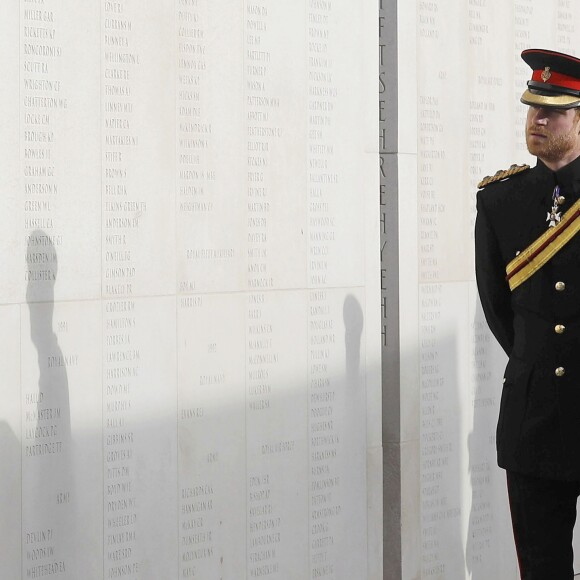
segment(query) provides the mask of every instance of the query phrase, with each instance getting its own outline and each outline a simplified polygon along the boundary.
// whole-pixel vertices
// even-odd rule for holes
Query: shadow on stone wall
[[[33,576],[46,564],[53,564],[56,571],[66,570],[67,577],[75,578],[75,547],[79,526],[75,516],[74,468],[72,461],[72,442],[68,378],[66,364],[54,327],[54,290],[58,272],[58,257],[50,236],[40,229],[30,233],[27,246],[27,288],[26,297],[29,310],[30,336],[38,360],[38,387],[23,383],[23,446],[22,469],[23,497],[23,541],[25,570]]]
[[[466,550],[468,568],[471,580],[488,580],[492,577],[513,580],[518,577],[511,528],[504,471],[497,466],[495,443],[495,435],[502,387],[501,380],[506,359],[488,328],[478,299],[473,324],[472,381],[474,408],[472,429],[468,436],[468,463],[471,498]]]
[[[21,513],[21,455],[20,442],[6,421],[0,420],[0,466],[1,471],[0,480],[0,544],[1,548],[0,567],[0,578],[20,578],[20,558],[21,550],[20,537]]]

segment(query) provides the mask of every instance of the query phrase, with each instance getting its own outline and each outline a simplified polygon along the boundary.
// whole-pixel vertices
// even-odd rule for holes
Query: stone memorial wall
[[[385,517],[389,516],[388,501],[398,497],[401,508],[400,556],[387,559],[389,535],[397,540],[395,526],[385,520],[385,577],[433,580],[481,579],[517,580],[518,576],[503,472],[496,465],[495,436],[503,373],[507,359],[489,331],[479,304],[474,272],[473,237],[477,184],[483,177],[516,163],[536,163],[526,150],[524,135],[526,107],[518,101],[532,72],[519,56],[525,48],[545,48],[575,54],[578,50],[576,35],[580,28],[580,4],[567,0],[549,0],[539,3],[528,0],[423,0],[395,2],[380,1],[381,61],[381,175],[384,359],[383,381],[398,382],[399,391],[386,390],[385,416],[389,421],[385,473],[399,470],[399,491],[386,478]]]
[[[9,0],[0,19],[0,147],[1,171],[0,384],[0,578],[111,579],[376,579],[382,577],[382,539],[379,245],[376,73],[378,64],[375,3],[340,0],[90,0]]]

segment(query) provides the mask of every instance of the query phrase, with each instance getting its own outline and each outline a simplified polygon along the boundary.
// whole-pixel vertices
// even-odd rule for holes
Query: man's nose
[[[543,125],[547,124],[548,119],[548,115],[546,109],[542,107],[537,107],[533,111],[532,119],[534,123],[539,125]]]

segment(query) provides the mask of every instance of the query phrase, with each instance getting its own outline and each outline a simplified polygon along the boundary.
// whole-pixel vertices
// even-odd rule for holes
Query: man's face
[[[529,152],[549,164],[556,164],[561,167],[570,162],[580,155],[580,121],[575,109],[562,109],[530,106],[528,111],[526,127],[526,142]]]

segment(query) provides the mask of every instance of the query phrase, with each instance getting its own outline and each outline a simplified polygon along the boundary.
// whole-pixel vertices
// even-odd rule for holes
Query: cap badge
[[[546,82],[551,78],[552,74],[550,71],[550,67],[545,67],[544,71],[542,72],[541,77],[544,82]]]

